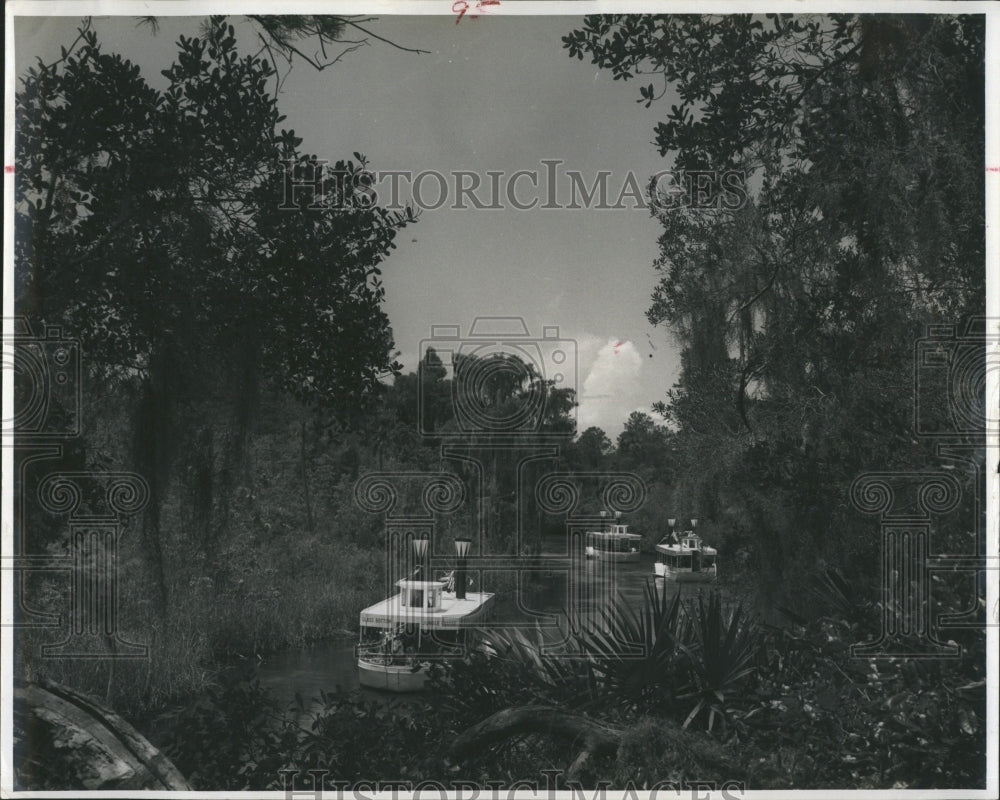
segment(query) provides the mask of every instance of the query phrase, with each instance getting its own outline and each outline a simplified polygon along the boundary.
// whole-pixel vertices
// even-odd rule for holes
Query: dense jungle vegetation
[[[183,39],[162,91],[86,27],[58,60],[23,75],[16,104],[16,305],[36,337],[55,324],[81,343],[82,431],[55,450],[22,435],[16,448],[17,526],[29,555],[67,552],[67,519],[41,504],[38,487],[50,472],[135,471],[147,481],[148,503],[125,527],[118,554],[121,637],[151,648],[148,661],[41,660],[38,648],[63,639],[63,630],[24,628],[17,655],[19,675],[46,676],[101,696],[124,714],[150,723],[150,735],[198,789],[282,788],[281,769],[327,768],[330,779],[536,780],[549,768],[580,782],[743,781],[751,788],[960,788],[982,786],[985,774],[985,642],[981,580],[973,572],[935,573],[925,611],[940,642],[961,646],[947,659],[852,657],[850,645],[878,639],[884,612],[878,519],[861,512],[851,490],[858,476],[875,471],[902,476],[894,497],[913,509],[923,473],[947,471],[961,491],[949,512],[931,515],[933,553],[983,555],[983,432],[954,422],[956,401],[982,415],[981,384],[962,394],[937,373],[915,394],[915,345],[934,324],[956,326],[942,348],[982,347],[966,326],[984,309],[984,21],[980,16],[837,16],[587,17],[563,39],[568,54],[638,85],[638,102],[663,111],[653,134],[669,170],[743,170],[753,190],[741,208],[653,208],[663,229],[648,320],[675,333],[684,363],[675,388],[630,417],[614,442],[600,429],[573,431],[574,396],[522,361],[496,373],[481,400],[498,412],[543,397],[516,448],[492,452],[455,417],[461,370],[429,351],[412,373],[396,364],[379,268],[416,217],[366,203],[352,177],[368,163],[358,152],[326,174],[324,211],[273,212],[282,192],[282,159],[307,169],[316,160],[282,124],[269,54],[246,55],[226,18],[212,18],[203,34]],[[539,470],[636,473],[647,486],[646,502],[630,521],[648,549],[664,534],[667,517],[699,517],[701,533],[726,556],[724,587],[687,603],[651,588],[642,607],[621,610],[566,645],[574,659],[547,656],[541,634],[483,631],[483,649],[436,672],[429,693],[406,708],[330,692],[317,707],[282,709],[254,679],[226,665],[354,630],[359,609],[381,598],[384,520],[358,507],[355,484],[373,471],[453,471],[473,501],[439,522],[446,539],[484,523],[491,550],[513,553],[512,532],[522,523],[529,553],[564,523],[518,495],[516,464],[535,447],[554,440],[560,448]],[[41,572],[24,578],[24,614],[59,613],[67,581]],[[444,439],[481,453],[486,479],[441,451]],[[476,741],[476,726],[521,710],[511,729]],[[320,34],[302,18],[277,18],[288,41]],[[72,411],[56,400],[45,423],[57,428]],[[642,644],[643,659],[628,658],[624,643]],[[942,625],[946,614],[974,620],[972,625]]]

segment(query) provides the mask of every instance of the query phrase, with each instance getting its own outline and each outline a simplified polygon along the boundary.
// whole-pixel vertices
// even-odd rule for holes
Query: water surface
[[[600,623],[602,610],[612,603],[622,602],[638,608],[642,606],[646,584],[654,582],[653,555],[643,554],[635,562],[611,562],[600,560],[589,560],[576,566],[575,571],[527,572],[521,575],[519,591],[509,591],[498,595],[494,624],[507,623],[520,626],[538,624],[557,626],[564,630],[574,622],[577,626]],[[273,654],[264,658],[259,673],[261,683],[271,689],[283,703],[292,703],[297,692],[307,699],[317,697],[321,690],[327,692],[360,690],[368,697],[382,700],[402,697],[368,689],[361,689],[358,679],[353,640],[344,638],[314,643],[299,649]],[[694,595],[704,588],[694,584],[668,584],[666,591]],[[547,543],[547,549],[558,553],[559,542]]]

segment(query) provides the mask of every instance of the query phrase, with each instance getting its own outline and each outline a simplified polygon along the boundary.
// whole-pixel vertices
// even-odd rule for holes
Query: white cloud
[[[585,360],[585,354],[581,351],[580,368],[587,373],[580,385],[577,429],[580,433],[592,426],[600,426],[613,440],[619,434],[629,413],[635,408],[649,405],[641,379],[643,360],[634,342],[611,337],[599,348],[588,367],[584,366],[590,359]]]

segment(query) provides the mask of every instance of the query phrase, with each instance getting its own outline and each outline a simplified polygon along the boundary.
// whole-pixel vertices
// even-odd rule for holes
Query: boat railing
[[[416,659],[412,654],[404,653],[393,653],[387,652],[379,646],[363,647],[365,646],[357,646],[357,656],[360,661],[378,666],[412,666],[416,663]]]
[[[356,657],[369,663],[380,665],[405,664],[412,660],[409,653],[404,652],[401,637],[405,630],[405,624],[398,623],[392,627],[383,630],[379,641],[375,642],[371,641],[358,643],[355,648]],[[395,649],[398,643],[399,649]]]

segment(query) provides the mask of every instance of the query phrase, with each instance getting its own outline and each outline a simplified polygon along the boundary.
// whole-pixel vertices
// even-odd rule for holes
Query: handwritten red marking
[[[482,14],[487,13],[486,6],[500,6],[500,0],[477,0],[474,5],[475,13],[469,13],[469,19],[476,19]],[[454,0],[452,7],[452,12],[457,14],[456,25],[460,23],[461,19],[469,12],[470,3],[466,0]]]
[[[1000,172],[1000,166],[990,166],[986,167],[986,172]]]
[[[623,346],[624,342],[620,340],[617,340],[613,348],[614,355],[618,355],[619,349]]]
[[[6,174],[10,174],[14,173],[15,169],[16,168],[12,165],[5,165],[4,169],[5,173]]]

